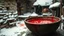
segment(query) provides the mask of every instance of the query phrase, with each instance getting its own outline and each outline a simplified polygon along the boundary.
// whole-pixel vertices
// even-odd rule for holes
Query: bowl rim
[[[30,23],[32,25],[49,25],[57,23],[61,21],[61,18],[54,16],[30,16],[24,20],[25,24],[28,23]],[[58,21],[46,24],[34,24],[27,21],[27,20],[31,18],[36,18],[34,17],[39,17],[37,18],[42,17],[53,17],[58,19]]]

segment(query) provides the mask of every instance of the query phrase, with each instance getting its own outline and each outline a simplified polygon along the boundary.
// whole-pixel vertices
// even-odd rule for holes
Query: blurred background
[[[18,26],[19,22],[21,26],[21,24],[24,24],[24,19],[28,17],[31,16],[31,15],[34,16],[35,14],[34,12],[35,12],[35,7],[33,5],[35,3],[36,0],[0,0],[0,36],[18,36],[15,34],[15,35],[11,34],[11,33],[18,33],[18,32],[20,33],[21,31],[19,32],[20,29],[18,27],[20,27]],[[60,7],[57,8],[60,8],[60,11],[58,10],[60,12],[60,14],[58,13],[58,15],[60,15],[61,19],[62,19],[62,23],[61,23],[60,29],[64,30],[64,0],[61,0],[61,1],[60,0],[54,0],[52,1],[54,4],[55,2],[60,2],[61,4]],[[19,30],[17,30],[17,32],[14,29],[17,29],[18,28]],[[11,29],[14,30],[13,32],[10,32],[11,31]],[[5,33],[9,33],[9,35],[5,34]],[[7,30],[10,30],[10,31],[7,32]],[[26,27],[23,27],[26,28]],[[44,12],[44,13],[46,13]],[[54,11],[53,12],[54,12]],[[43,12],[42,13],[43,13]],[[53,14],[53,13],[52,13]],[[22,28],[22,27],[21,27]],[[13,28],[13,29],[12,29]],[[4,32],[3,32],[4,31]],[[6,31],[6,32],[5,31]],[[15,32],[14,32],[15,31]],[[10,33],[9,32],[10,32]],[[10,35],[11,34],[11,35]]]

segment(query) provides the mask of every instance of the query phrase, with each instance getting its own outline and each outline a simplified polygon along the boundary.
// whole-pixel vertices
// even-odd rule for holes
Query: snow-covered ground
[[[16,26],[11,28],[3,28],[3,29],[0,29],[0,36],[18,36],[18,35],[21,35],[22,36],[23,35],[23,36],[25,36],[27,30],[28,30],[27,27],[25,26],[25,24],[23,20],[22,21],[18,21],[16,22]],[[24,14],[25,17],[27,15],[28,18],[29,16],[37,16],[37,14],[34,13],[32,15],[31,13]],[[18,17],[22,17],[23,15]],[[64,19],[62,15],[62,19]],[[28,14],[30,14],[28,15]],[[21,24],[21,26],[20,25]],[[24,33],[24,34],[23,34]],[[22,35],[21,34],[22,34]]]
[[[24,21],[17,21],[16,26],[11,28],[4,28],[0,30],[0,36],[18,36],[20,34],[22,33],[20,32],[26,32],[27,31],[27,27],[25,26]],[[20,25],[21,23],[21,27]],[[21,35],[21,36],[22,36],[23,35]]]

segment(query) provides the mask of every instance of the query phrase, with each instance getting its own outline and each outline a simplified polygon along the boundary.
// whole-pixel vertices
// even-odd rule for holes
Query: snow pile
[[[26,26],[21,26],[21,28],[19,24],[17,24],[17,26],[10,28],[5,29],[7,28],[5,28],[1,29],[0,32],[0,36],[4,36],[2,35],[9,36],[18,36],[20,34],[22,34],[20,33],[24,31],[25,33],[27,31]],[[21,21],[23,25],[24,22],[25,21]]]

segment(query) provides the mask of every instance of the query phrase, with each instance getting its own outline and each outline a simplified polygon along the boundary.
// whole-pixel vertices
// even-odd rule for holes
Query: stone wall
[[[21,2],[20,8],[22,12],[29,12],[30,11],[33,5],[33,4],[36,0],[20,0]],[[14,10],[15,11],[17,10],[17,3],[16,0],[0,0],[0,5],[2,5],[6,9],[6,7],[9,7],[10,10]],[[1,4],[2,3],[2,4]]]
[[[8,0],[1,0],[0,3],[0,7],[2,7],[6,9],[6,7],[9,7],[9,10],[13,10],[16,11],[17,9],[16,5],[17,7],[17,5],[15,1],[15,0],[12,1]]]

